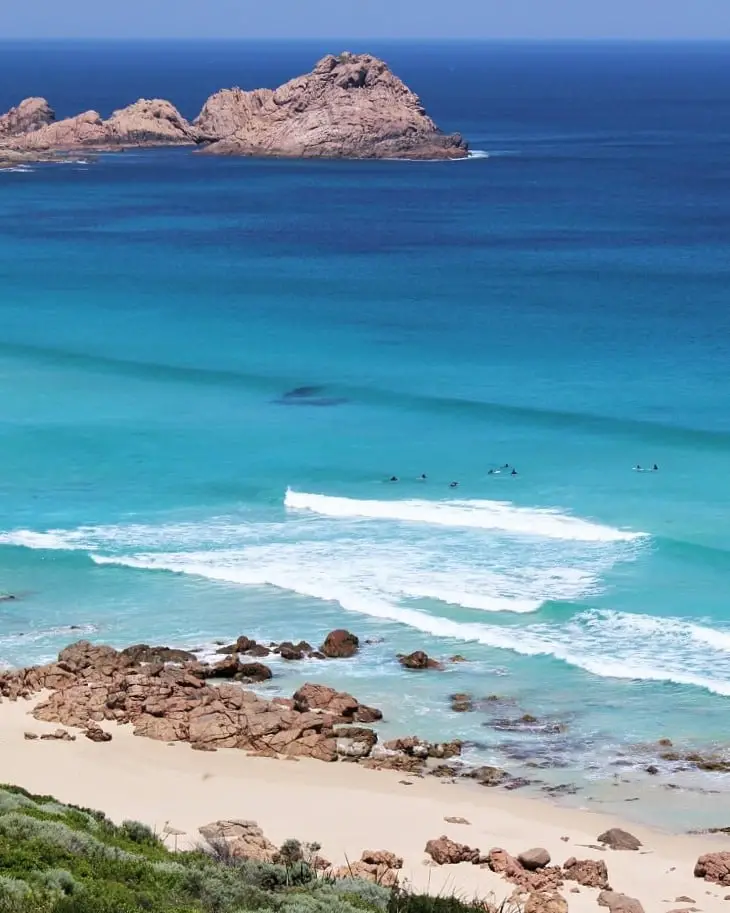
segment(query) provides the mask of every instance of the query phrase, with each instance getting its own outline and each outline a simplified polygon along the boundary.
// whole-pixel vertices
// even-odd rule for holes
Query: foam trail
[[[291,510],[302,510],[330,517],[380,519],[444,526],[501,531],[508,534],[526,535],[545,538],[592,542],[611,542],[635,540],[645,534],[619,530],[547,509],[522,508],[506,502],[484,500],[454,501],[396,500],[392,501],[362,500],[299,492],[288,489],[284,501],[286,507]]]

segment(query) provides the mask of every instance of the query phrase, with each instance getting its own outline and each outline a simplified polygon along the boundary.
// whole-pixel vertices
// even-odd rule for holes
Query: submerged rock
[[[399,654],[397,658],[403,667],[412,670],[424,670],[428,669],[443,670],[443,664],[431,658],[423,651],[419,650],[407,655]]]

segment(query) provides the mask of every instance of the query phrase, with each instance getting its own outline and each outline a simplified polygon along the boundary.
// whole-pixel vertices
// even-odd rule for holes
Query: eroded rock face
[[[515,858],[502,848],[493,848],[489,853],[486,860],[488,868],[516,885],[520,890],[528,892],[538,892],[553,891],[563,885],[563,877],[561,869],[555,866],[546,865],[535,870],[529,870],[523,866],[519,859]]]
[[[0,140],[5,138],[23,135],[39,129],[55,121],[55,113],[45,98],[32,97],[24,99],[17,107],[12,108],[5,114],[0,117]]]
[[[362,853],[361,859],[346,866],[335,869],[331,874],[336,878],[359,878],[375,882],[386,887],[391,887],[397,884],[399,877],[399,871],[403,865],[403,859],[388,850],[371,851],[367,850]]]
[[[568,913],[568,903],[558,892],[547,892],[531,892],[528,896],[523,909],[524,913]]]
[[[365,54],[357,55],[344,53],[336,57],[329,55],[318,62],[311,73],[295,78],[274,91],[262,88],[248,93],[238,89],[223,90],[208,99],[194,125],[201,135],[213,141],[207,150],[211,154],[295,157],[449,159],[466,157],[468,149],[459,135],[443,135],[426,113],[418,97],[379,59]]]
[[[336,717],[338,722],[374,722],[382,718],[382,714],[379,710],[362,705],[353,696],[343,692],[338,692],[334,689],[324,685],[313,683],[306,683],[293,695],[294,709],[304,712],[309,711],[324,711]]]

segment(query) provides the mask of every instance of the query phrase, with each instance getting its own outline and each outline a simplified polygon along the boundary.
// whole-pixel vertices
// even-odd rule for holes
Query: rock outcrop
[[[199,834],[216,850],[223,851],[235,859],[252,860],[258,862],[273,862],[279,851],[277,847],[265,836],[263,831],[255,821],[239,820],[219,820],[199,828]]]
[[[328,634],[321,648],[321,652],[328,658],[348,658],[353,656],[359,651],[359,639],[353,634],[346,630],[339,629],[333,631]]]
[[[695,866],[694,871],[695,877],[702,878],[706,881],[711,882],[725,886],[730,886],[730,851],[720,851],[722,852],[711,853],[700,856]]]
[[[438,661],[431,658],[423,651],[419,650],[407,655],[400,655],[397,657],[400,663],[404,668],[412,670],[424,670],[428,669],[443,670],[443,664]]]
[[[438,865],[447,865],[465,863],[480,864],[481,856],[479,849],[470,847],[452,840],[445,835],[435,839],[429,840],[425,847],[425,853]]]
[[[329,55],[320,60],[310,73],[296,78],[274,90],[262,89],[246,92],[238,88],[223,90],[208,99],[194,124],[201,136],[212,141],[206,151],[213,154],[251,156],[359,158],[455,159],[467,156],[467,146],[459,135],[443,135],[426,113],[418,97],[379,59],[369,55],[343,53],[337,57]]]
[[[152,100],[141,99],[128,107],[115,111],[108,120],[103,120],[98,112],[90,111],[58,121],[46,118],[37,128],[10,135],[6,142],[9,148],[26,152],[90,150],[99,150],[146,146],[189,145],[198,143],[198,132],[182,116],[170,102],[158,99]]]
[[[644,913],[644,909],[639,900],[618,892],[610,891],[602,891],[599,895],[597,901],[598,905],[609,908],[609,913]]]
[[[603,844],[613,850],[636,851],[642,846],[641,841],[630,833],[620,828],[611,828],[597,837],[599,843]]]
[[[530,892],[552,892],[563,885],[563,873],[559,867],[546,865],[530,871],[519,860],[501,848],[492,848],[486,858],[486,864],[491,870],[517,886],[521,891]]]
[[[342,867],[336,869],[331,873],[334,878],[360,878],[374,882],[385,887],[393,887],[398,883],[400,870],[403,866],[403,859],[386,850],[373,851],[367,850],[362,853],[361,859]]]
[[[565,879],[573,881],[586,887],[610,890],[607,866],[603,860],[578,860],[574,857],[570,857],[563,865]]]
[[[31,97],[24,100],[16,107],[12,108],[5,114],[0,117],[0,141],[9,137],[21,136],[33,132],[54,122],[56,115],[45,98]]]

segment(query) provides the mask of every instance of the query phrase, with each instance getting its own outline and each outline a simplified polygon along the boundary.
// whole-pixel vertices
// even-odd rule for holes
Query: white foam
[[[727,634],[702,628],[702,637],[718,635],[716,655],[711,664],[717,674],[707,675],[706,654],[688,653],[683,642],[694,637],[697,626],[684,621],[607,611],[583,613],[564,625],[533,624],[525,627],[504,627],[476,622],[457,621],[401,604],[381,591],[356,584],[352,575],[343,580],[341,565],[316,563],[309,566],[297,563],[268,564],[252,554],[245,558],[239,554],[230,553],[225,556],[200,553],[195,555],[177,554],[140,556],[132,558],[111,558],[94,555],[93,560],[100,564],[112,563],[142,569],[164,570],[247,586],[272,586],[318,600],[337,603],[347,611],[407,626],[431,636],[481,644],[521,655],[551,657],[602,678],[671,683],[702,688],[720,695],[730,695],[730,661],[725,654]],[[495,600],[493,605],[503,611],[505,601]]]
[[[467,157],[469,159],[485,159],[490,157],[490,153],[485,150],[478,150],[470,150]]]
[[[39,532],[22,529],[11,532],[0,533],[0,544],[24,547],[32,549],[65,550],[85,549],[94,547],[78,541],[76,531],[57,531]]]
[[[483,500],[450,500],[446,501],[406,500],[362,500],[293,491],[288,488],[284,504],[288,509],[307,511],[328,517],[381,519],[442,526],[501,531],[505,533],[545,538],[592,542],[613,542],[634,540],[644,535],[597,524],[549,509],[523,508],[507,502]]]

